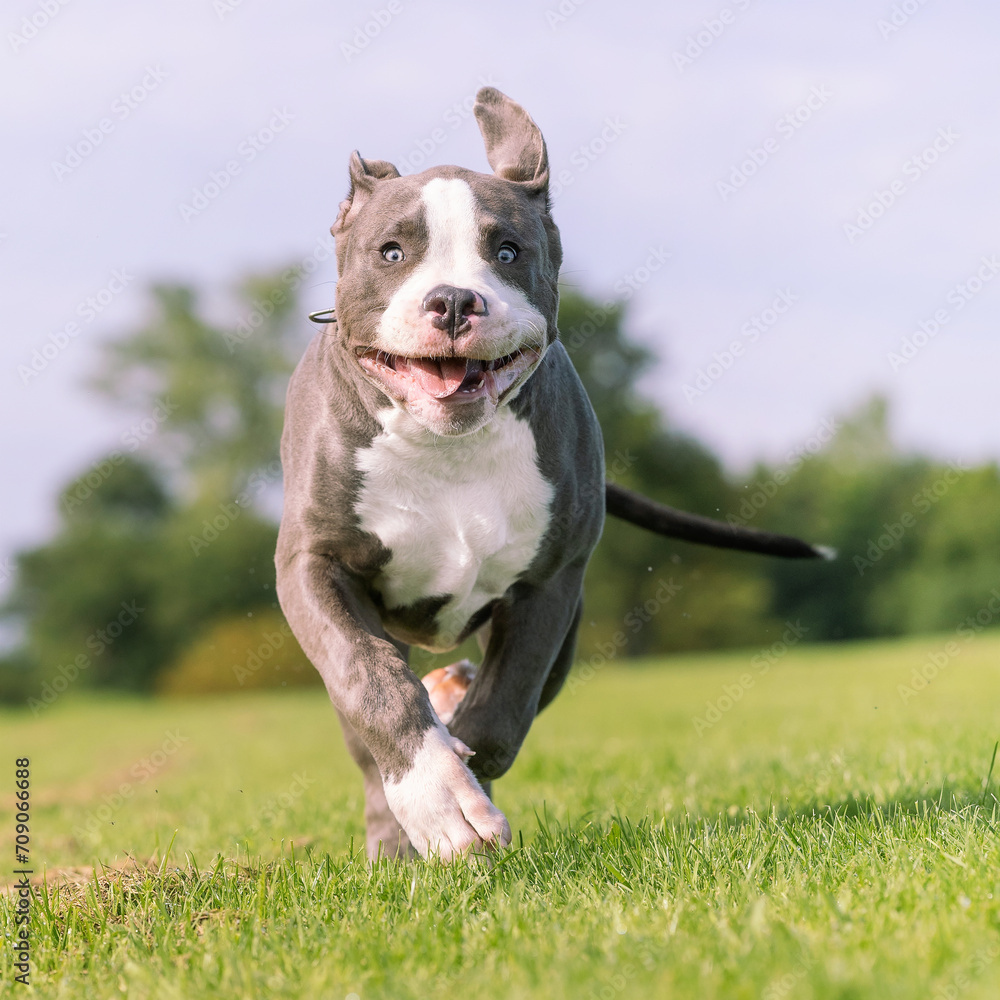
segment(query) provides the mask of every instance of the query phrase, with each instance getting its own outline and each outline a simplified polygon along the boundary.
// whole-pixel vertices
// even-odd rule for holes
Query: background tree
[[[73,683],[141,691],[218,689],[234,682],[279,633],[273,557],[280,495],[279,443],[286,381],[313,331],[297,307],[298,273],[292,269],[245,281],[235,292],[230,323],[210,322],[192,289],[172,284],[152,288],[150,321],[106,348],[93,389],[139,420],[120,447],[89,467],[57,497],[61,519],[54,539],[18,557],[14,587],[3,614],[19,623],[24,642],[0,663],[0,697],[22,702],[84,658]],[[761,465],[743,480],[732,479],[706,447],[676,430],[636,385],[654,357],[626,336],[622,304],[599,304],[574,291],[563,292],[559,328],[605,431],[607,477],[670,505],[834,545],[841,555],[835,563],[788,561],[684,545],[610,519],[588,570],[579,652],[584,660],[774,642],[790,619],[806,627],[805,640],[859,638],[956,627],[965,616],[979,614],[1000,586],[1000,474],[994,464],[973,469],[895,453],[888,433],[886,403],[875,398],[843,422],[832,441],[784,466]],[[253,686],[311,680],[297,647],[282,645],[272,671],[252,667]],[[414,652],[419,670],[455,657]]]
[[[8,610],[25,622],[26,658],[45,677],[80,673],[93,683],[137,690],[160,665],[166,637],[159,634],[149,613],[158,589],[158,567],[163,526],[171,513],[171,502],[158,476],[148,464],[119,456],[120,461],[108,459],[98,462],[88,474],[70,484],[61,494],[62,527],[52,542],[19,556],[17,583]]]
[[[297,309],[297,272],[292,268],[273,276],[248,278],[236,291],[236,321],[223,327],[209,322],[201,314],[196,293],[188,287],[159,285],[152,288],[153,312],[150,322],[131,334],[106,346],[93,386],[102,396],[137,414],[164,413],[158,434],[148,442],[148,452],[171,473],[175,485],[191,497],[210,503],[224,501],[242,490],[251,474],[277,461],[287,381],[312,332]]]
[[[663,539],[610,517],[587,572],[585,620],[581,630],[580,653],[585,659],[615,649],[615,655],[634,655],[684,649],[713,648],[763,641],[778,625],[770,611],[770,584],[759,568],[760,557],[714,550]],[[670,430],[660,409],[636,390],[637,382],[653,363],[653,354],[629,340],[623,329],[624,311],[622,304],[600,306],[575,292],[563,292],[560,309],[561,336],[589,394],[604,433],[607,478],[673,506],[718,518],[736,507],[738,489],[727,480],[719,460],[691,437]]]
[[[836,547],[840,557],[833,563],[793,567],[774,559],[762,567],[773,585],[774,609],[781,617],[801,617],[811,625],[810,639],[849,639],[954,629],[963,617],[981,610],[1000,581],[1000,487],[996,465],[973,468],[894,453],[887,429],[887,404],[876,397],[844,422],[829,448],[805,461],[761,512],[761,526],[801,533]],[[761,469],[756,480],[773,475],[773,470]]]
[[[277,609],[273,556],[276,539],[275,498],[280,496],[279,444],[285,385],[309,334],[296,308],[297,273],[290,269],[272,277],[248,279],[236,292],[236,323],[219,327],[203,317],[194,291],[182,286],[154,286],[150,322],[105,348],[93,389],[140,421],[123,439],[121,450],[109,453],[66,487],[59,499],[60,525],[53,541],[18,556],[15,584],[4,613],[21,623],[25,643],[0,666],[0,691],[22,697],[61,674],[74,673],[74,683],[150,691],[159,675],[213,624],[225,618],[252,619],[255,610]]]

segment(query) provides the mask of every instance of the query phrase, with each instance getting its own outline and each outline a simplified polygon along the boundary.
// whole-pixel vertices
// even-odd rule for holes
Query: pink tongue
[[[456,392],[466,378],[468,361],[464,358],[398,358],[396,366],[398,371],[404,371],[414,377],[423,391],[436,398],[443,398]]]

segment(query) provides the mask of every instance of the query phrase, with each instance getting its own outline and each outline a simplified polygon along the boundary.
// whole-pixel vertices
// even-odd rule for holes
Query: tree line
[[[13,586],[2,611],[22,640],[0,659],[0,698],[41,711],[71,687],[187,692],[317,682],[277,609],[273,557],[282,484],[278,450],[286,382],[310,335],[287,271],[249,279],[236,288],[232,320],[222,325],[209,321],[194,289],[174,284],[151,288],[149,321],[104,348],[91,389],[127,415],[131,425],[107,453],[86,465],[58,495],[59,526],[51,541],[16,555]],[[734,478],[705,445],[678,431],[636,385],[656,359],[626,334],[624,302],[597,302],[575,291],[562,292],[560,331],[605,430],[607,478],[671,505],[733,523],[793,534],[838,550],[835,562],[786,561],[703,548],[659,538],[610,518],[588,571],[578,659],[593,666],[628,657],[727,647],[765,649],[791,628],[803,642],[989,628],[1000,613],[1000,485],[996,463],[974,466],[896,452],[887,431],[887,402],[875,397],[856,412],[825,420],[782,460]],[[414,652],[417,669],[453,659]]]

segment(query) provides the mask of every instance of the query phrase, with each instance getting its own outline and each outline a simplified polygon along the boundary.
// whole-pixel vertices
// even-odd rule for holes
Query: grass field
[[[987,778],[1000,728],[1000,636],[984,634],[945,653],[951,635],[894,643],[798,648],[770,663],[749,651],[583,671],[539,720],[513,770],[494,789],[515,830],[513,846],[493,866],[365,863],[360,785],[322,690],[185,701],[65,698],[36,719],[24,713],[0,713],[0,883],[14,881],[14,758],[31,757],[32,866],[48,873],[32,902],[32,985],[22,995],[69,998],[465,998],[841,998],[994,998],[1000,994],[1000,805]],[[13,900],[0,893],[5,945],[0,961],[0,993],[13,992]],[[917,691],[910,678],[933,654],[942,665],[934,682]]]

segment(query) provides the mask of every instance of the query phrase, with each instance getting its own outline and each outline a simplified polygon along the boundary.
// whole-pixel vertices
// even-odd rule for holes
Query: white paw
[[[423,857],[435,856],[447,862],[470,848],[481,849],[486,846],[505,846],[510,843],[511,833],[507,820],[486,795],[465,762],[473,753],[464,743],[449,734],[443,725],[427,731],[423,745],[416,755],[411,769],[397,781],[384,783],[385,795],[390,808],[409,837],[412,844]]]

